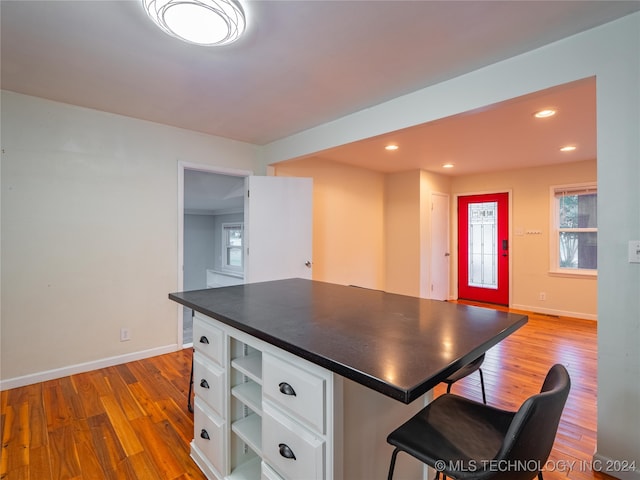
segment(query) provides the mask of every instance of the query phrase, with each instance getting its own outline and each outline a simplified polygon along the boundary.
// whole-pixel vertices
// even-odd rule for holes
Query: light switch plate
[[[628,259],[629,263],[640,263],[640,240],[630,240],[629,242]]]

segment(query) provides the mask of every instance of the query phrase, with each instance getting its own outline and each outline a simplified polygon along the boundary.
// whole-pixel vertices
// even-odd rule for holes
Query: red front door
[[[508,205],[508,193],[490,194],[458,197],[458,298],[503,305],[509,305],[509,284]]]

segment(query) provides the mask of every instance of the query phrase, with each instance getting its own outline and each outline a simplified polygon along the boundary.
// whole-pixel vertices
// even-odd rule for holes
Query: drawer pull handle
[[[200,383],[200,386],[203,388],[209,389],[210,387],[206,379],[202,379]]]
[[[293,396],[296,396],[296,393],[294,389],[289,384],[285,382],[281,382],[279,385],[279,389],[282,394]]]
[[[296,458],[293,452],[289,446],[283,443],[279,443],[279,452],[281,456],[285,458],[290,459],[296,460]]]
[[[207,337],[205,336],[201,336],[199,342],[203,344],[208,344],[210,343]]]
[[[208,433],[205,429],[202,429],[200,435],[201,438],[208,440],[210,440],[210,437]]]

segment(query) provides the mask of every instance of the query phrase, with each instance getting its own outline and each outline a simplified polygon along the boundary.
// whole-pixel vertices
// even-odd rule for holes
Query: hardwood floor
[[[191,348],[178,352],[1,392],[2,453],[0,459],[0,478],[4,480],[99,479],[204,479],[203,475],[188,456],[193,429],[192,415],[185,409],[191,362]],[[488,352],[483,366],[488,403],[502,408],[515,409],[529,396],[538,392],[547,371],[555,362],[565,364],[571,376],[572,389],[564,411],[555,444],[544,476],[546,480],[613,478],[592,471],[590,463],[595,447],[596,412],[596,322],[530,314],[529,324]],[[480,400],[480,388],[477,373],[453,385],[453,392]],[[443,393],[445,388],[438,385],[435,395]]]
[[[0,478],[13,480],[24,479],[38,480],[55,479],[150,479],[205,479],[189,456],[189,443],[193,436],[193,418],[186,408],[186,403],[191,363],[191,349],[2,392],[2,456],[0,462]]]

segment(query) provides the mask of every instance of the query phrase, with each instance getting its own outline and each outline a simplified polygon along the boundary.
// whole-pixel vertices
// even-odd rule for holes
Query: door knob
[[[306,261],[305,264],[306,267],[311,268],[312,262],[310,261]]]

